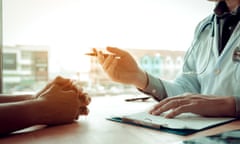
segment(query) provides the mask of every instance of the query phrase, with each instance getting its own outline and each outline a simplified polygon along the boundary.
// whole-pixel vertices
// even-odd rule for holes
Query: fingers
[[[51,97],[58,94],[58,93],[62,91],[61,87],[58,85],[54,83],[53,83],[49,85],[49,88],[44,91],[41,96],[42,97],[49,96],[47,97],[51,96]]]
[[[77,91],[81,93],[83,92],[83,88],[82,88],[80,83],[77,81],[72,81],[72,83],[71,87]]]
[[[116,54],[116,55],[121,57],[126,55],[127,53],[128,52],[124,51],[121,49],[114,47],[109,47],[109,46],[105,49],[108,49],[106,50],[112,53]]]
[[[111,55],[107,57],[102,65],[103,68],[106,72],[109,68],[114,67],[113,65],[113,61],[114,63],[118,60],[114,58],[115,57]]]
[[[78,112],[75,117],[75,121],[76,120],[80,117],[78,116],[84,115],[88,115],[89,113],[89,109],[86,107],[80,107]]]
[[[48,90],[48,89],[54,85],[58,85],[61,86],[66,87],[71,85],[71,80],[70,79],[66,79],[60,76],[57,76],[54,80],[46,85],[37,95],[38,98],[40,96]]]
[[[63,88],[61,89],[66,91],[71,90],[75,90],[73,91],[78,92],[82,93],[83,89],[80,87],[78,82],[73,80],[60,77],[61,78],[57,77],[54,82]]]
[[[80,102],[79,106],[80,105],[76,118],[75,116],[76,121],[78,119],[80,115],[88,115],[89,113],[89,108],[88,110],[87,105],[89,105],[91,101],[91,99],[88,95],[87,93],[82,93],[84,94],[80,94],[79,97],[79,104]]]
[[[58,76],[54,79],[53,83],[60,85],[63,85],[71,83],[71,80],[67,78],[64,78],[60,76]]]
[[[167,111],[171,109],[177,108],[177,107],[181,106],[181,101],[178,99],[174,100],[174,99],[172,100],[168,101],[170,100],[163,101],[156,105],[150,112],[150,113],[154,115],[158,115],[162,114],[162,113]]]
[[[88,94],[88,93],[83,92],[83,90],[81,86],[76,81],[72,81],[72,80],[60,77],[57,77],[52,84],[48,86],[50,91],[54,86],[56,92],[57,91],[62,91],[63,94],[64,92],[66,96],[71,95],[75,95],[77,100],[78,100],[80,107],[85,106],[89,105],[89,104],[91,101],[91,99],[89,95]]]
[[[96,53],[98,52],[96,48],[93,48],[92,50],[94,54],[98,54]]]
[[[169,113],[166,115],[164,116],[167,118],[173,118],[177,116],[178,115],[182,114],[183,113],[190,112],[190,108],[191,109],[193,105],[191,104],[185,104],[187,105],[180,106],[174,109]]]
[[[173,105],[177,106],[179,102],[175,100],[177,100],[179,98],[175,97],[170,97],[172,98],[168,98],[164,99],[158,103],[158,104],[154,106],[152,110],[149,112],[156,115],[162,114],[161,113],[166,111],[170,109],[167,109],[172,105]],[[165,104],[169,104],[167,103],[171,102],[171,105],[167,107],[165,107]],[[175,101],[174,103],[170,101],[173,101],[174,99]]]
[[[97,53],[97,57],[99,62],[102,66],[103,70],[111,76],[113,72],[114,72],[116,67],[118,63],[118,61],[119,59],[115,57],[117,56],[113,55],[108,55],[107,57],[103,55],[105,54],[102,53],[102,51],[98,51]]]
[[[90,95],[89,97],[87,93],[84,93],[79,95],[80,106],[86,106],[90,104],[91,100]]]
[[[39,98],[42,94],[43,96],[45,92],[51,87],[52,83],[48,83],[45,87],[36,94],[36,98]]]
[[[111,53],[113,54],[104,54],[100,49],[99,51],[95,48],[92,49],[94,54],[95,52],[97,55],[98,62],[102,65],[104,64],[107,59],[111,56],[111,59],[119,59],[127,54],[127,52],[115,47],[107,47],[106,49]],[[110,59],[109,60],[110,62]]]
[[[121,49],[116,47],[112,47],[108,46],[107,48],[106,46],[106,50],[113,54],[113,55],[122,56],[126,55],[127,53],[127,52]],[[95,48],[92,49],[93,53],[99,54],[98,53],[99,51]]]
[[[148,112],[154,115],[159,115],[170,110],[173,110],[166,115],[164,116],[167,118],[172,118],[182,113],[191,112],[192,104],[191,98],[190,100],[189,98],[182,96],[178,96],[174,97],[165,99],[160,102],[151,110]]]
[[[110,66],[105,68],[104,70],[109,74],[110,78],[114,81],[119,81],[117,74],[114,72],[116,72],[116,68],[118,64],[118,60],[114,59],[116,60],[113,60]]]
[[[85,106],[89,104],[91,100],[87,93],[84,93],[82,88],[77,81],[72,81],[72,80],[60,77],[57,77],[55,80],[55,85],[59,85],[57,86],[61,87],[61,90],[64,91],[68,92],[71,91],[75,93],[79,99],[81,104]]]
[[[78,102],[77,103],[75,106],[74,105],[76,112],[74,117],[76,121],[78,119],[80,115],[88,115],[89,111],[88,107],[86,107],[90,104],[91,100],[90,96],[86,93],[79,93],[74,90],[62,90],[62,93],[66,93],[64,95],[64,97],[68,97],[72,96],[73,99],[72,103]]]
[[[35,96],[38,97],[42,95],[54,84],[62,85],[65,84],[70,84],[71,81],[68,79],[66,79],[60,76],[58,76],[51,82],[50,82],[39,92],[37,92],[39,93]]]
[[[79,115],[88,115],[89,113],[89,109],[86,107],[80,107],[79,110]]]
[[[105,60],[104,56],[102,52],[103,51],[97,51],[97,59],[100,64],[103,64]]]

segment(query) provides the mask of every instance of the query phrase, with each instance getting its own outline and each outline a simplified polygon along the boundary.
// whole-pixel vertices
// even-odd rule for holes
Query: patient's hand
[[[78,119],[79,115],[86,115],[90,112],[89,111],[87,107],[91,101],[91,99],[87,93],[83,92],[83,89],[75,84],[74,82],[69,79],[64,78],[60,77],[57,77],[42,90],[37,94],[37,99],[40,100],[44,103],[43,111],[45,111],[46,121],[45,123],[48,124],[52,125],[71,122],[76,119]]]
[[[44,113],[41,122],[48,125],[54,125],[68,123],[72,122],[80,116],[78,115],[84,115],[88,114],[88,111],[87,106],[90,102],[87,96],[88,95],[82,94],[80,95],[77,91],[71,90],[63,90],[63,87],[59,86],[60,85],[53,84],[49,89],[40,96],[37,100],[41,102],[42,106],[40,110],[37,111]]]

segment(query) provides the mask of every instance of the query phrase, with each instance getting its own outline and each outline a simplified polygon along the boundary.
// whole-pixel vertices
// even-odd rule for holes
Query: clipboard
[[[166,132],[184,136],[188,135],[207,129],[227,123],[236,120],[236,118],[230,117],[204,117],[190,113],[188,113],[182,114],[172,119],[170,119],[164,118],[164,115],[156,116],[152,115],[147,112],[139,112],[141,113],[137,113],[120,116],[116,116],[108,118],[106,119],[112,121],[117,122],[139,126],[147,128],[149,128]]]

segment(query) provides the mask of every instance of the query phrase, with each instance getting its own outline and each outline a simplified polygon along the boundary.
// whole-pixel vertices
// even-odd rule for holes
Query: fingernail
[[[153,115],[156,115],[156,112],[154,111],[150,113]]]

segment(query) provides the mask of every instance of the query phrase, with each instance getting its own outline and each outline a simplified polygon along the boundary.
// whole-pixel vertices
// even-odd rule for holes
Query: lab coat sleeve
[[[145,89],[137,89],[140,91],[148,95],[152,96],[155,100],[159,101],[167,97],[167,92],[166,94],[165,88],[161,80],[160,79],[153,76],[149,74],[147,74],[148,80],[148,84]]]
[[[153,76],[149,74],[146,76],[148,76],[149,82],[146,88],[144,89],[138,89],[142,92],[151,96],[158,101],[159,101],[169,96],[174,96],[182,94],[188,92],[197,93],[197,91],[198,86],[196,86],[197,88],[194,88],[194,80],[191,81],[190,79],[183,79],[185,78],[177,79],[174,81],[172,81],[162,80]]]
[[[185,93],[200,93],[200,85],[196,77],[187,75],[180,75],[182,76],[178,76],[174,81],[170,81],[162,80],[162,83],[165,88],[166,92],[168,96],[172,96],[181,95]]]

